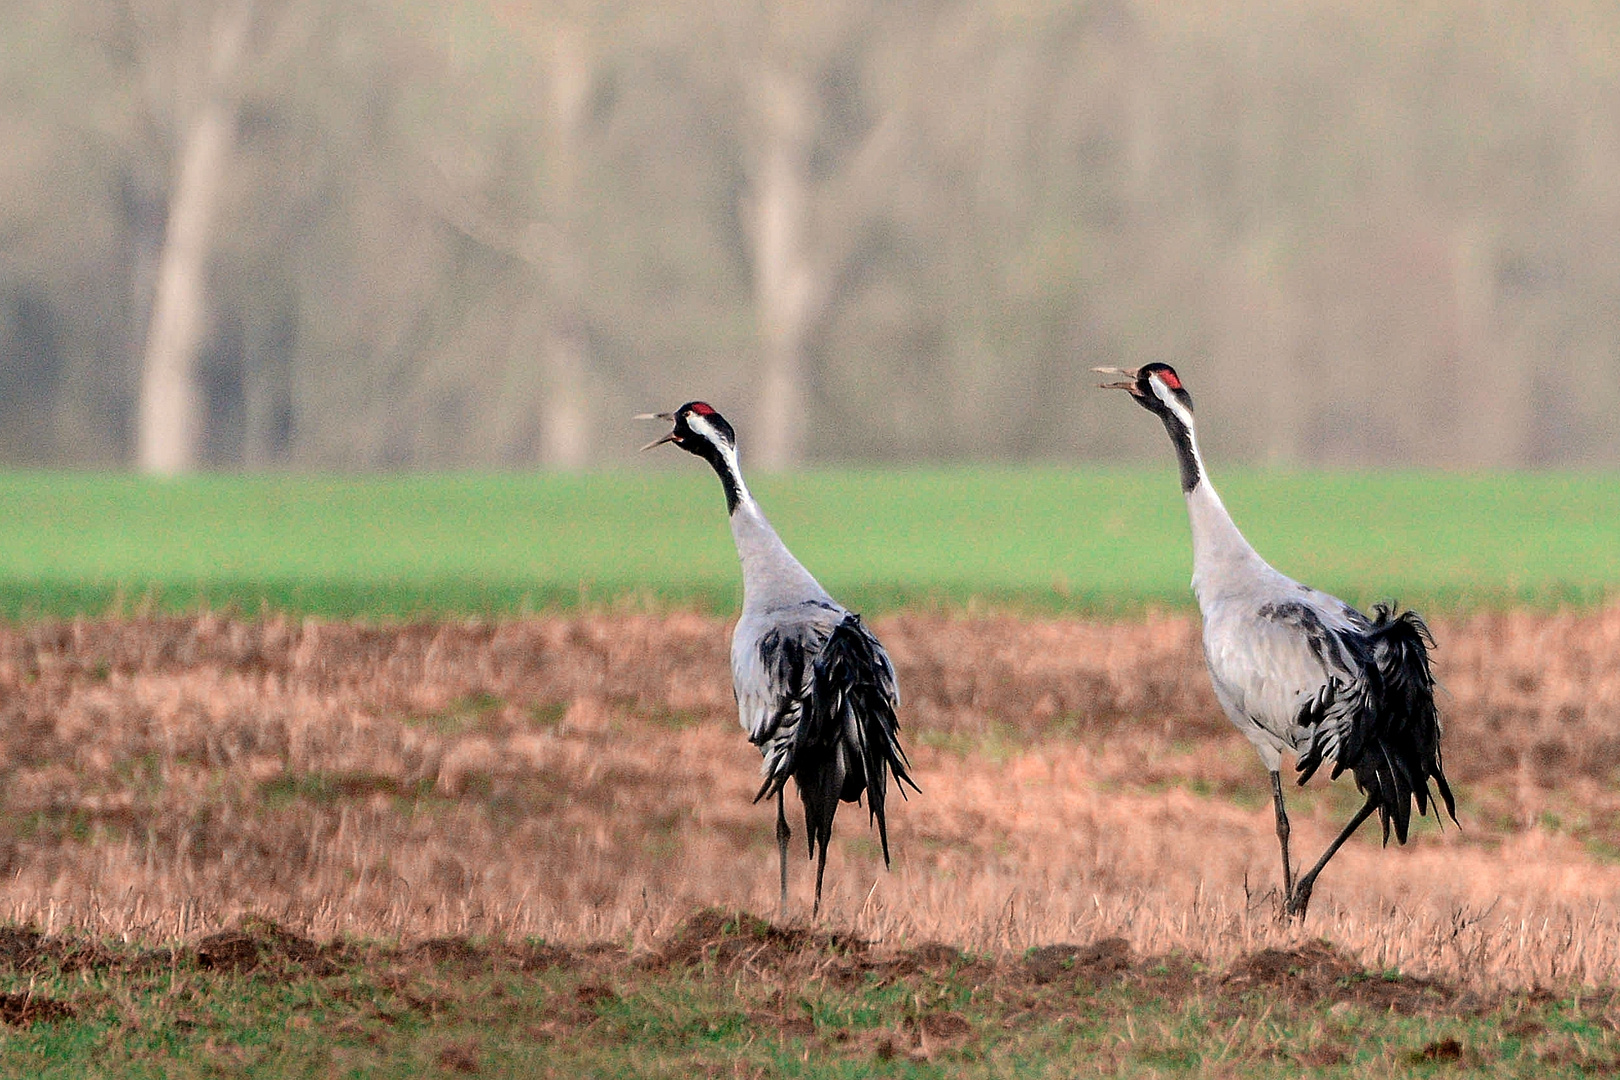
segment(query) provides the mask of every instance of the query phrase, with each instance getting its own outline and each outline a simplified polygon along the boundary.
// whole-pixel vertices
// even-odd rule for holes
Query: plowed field
[[[38,624],[0,630],[0,915],[54,935],[70,929],[137,940],[193,939],[257,914],[315,938],[416,940],[451,935],[649,948],[701,907],[776,915],[771,810],[751,804],[759,758],[736,725],[727,667],[728,623],[699,615],[576,617],[392,627],[213,617]],[[1384,847],[1370,824],[1325,872],[1303,931],[1275,923],[1278,858],[1264,770],[1212,701],[1190,616],[1110,623],[895,616],[876,621],[901,675],[903,732],[923,794],[891,806],[892,871],[885,872],[862,810],[846,808],[835,831],[822,929],[893,948],[932,939],[982,953],[1119,937],[1144,956],[1178,951],[1214,965],[1323,937],[1370,969],[1394,968],[1469,988],[1614,982],[1620,940],[1620,610],[1578,615],[1502,614],[1437,625],[1448,773],[1459,796],[1460,829],[1424,824],[1405,848]],[[1348,779],[1327,783],[1291,792],[1296,856],[1312,859],[1359,802]],[[811,869],[798,862],[790,921],[807,919]]]

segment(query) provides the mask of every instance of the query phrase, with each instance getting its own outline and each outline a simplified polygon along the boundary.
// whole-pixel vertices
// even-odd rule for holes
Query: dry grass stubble
[[[138,938],[195,935],[254,911],[314,935],[420,938],[466,933],[650,943],[701,905],[772,912],[775,856],[769,808],[750,805],[759,759],[737,729],[726,667],[727,625],[704,616],[598,616],[387,627],[202,618],[41,625],[0,631],[0,868],[5,871],[2,914],[52,932],[71,927]],[[841,814],[828,871],[828,925],[894,944],[934,939],[982,950],[1124,936],[1145,956],[1183,949],[1215,962],[1325,936],[1372,968],[1397,967],[1466,984],[1614,983],[1620,945],[1620,609],[1586,615],[1499,614],[1436,627],[1448,730],[1445,755],[1464,829],[1422,828],[1407,847],[1382,849],[1368,826],[1325,873],[1304,932],[1274,922],[1278,861],[1264,774],[1249,748],[1218,713],[1201,666],[1195,619],[1178,616],[1121,624],[902,616],[876,623],[900,670],[905,735],[924,793],[890,810],[895,870],[885,873],[860,809]],[[1348,779],[1292,795],[1296,855],[1312,859],[1359,802]],[[810,870],[799,865],[795,899],[807,908]]]

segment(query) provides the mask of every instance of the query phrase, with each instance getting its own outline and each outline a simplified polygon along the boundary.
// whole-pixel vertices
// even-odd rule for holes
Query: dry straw
[[[192,937],[256,912],[311,934],[413,939],[450,934],[649,943],[702,904],[773,912],[775,886],[771,812],[751,804],[759,759],[735,725],[722,621],[696,616],[619,615],[380,628],[211,617],[44,625],[0,631],[0,766],[6,799],[0,817],[0,917],[41,927],[146,940]],[[894,945],[936,939],[986,951],[1124,935],[1143,954],[1189,952],[1216,966],[1261,947],[1323,936],[1375,968],[1397,968],[1476,986],[1615,984],[1620,956],[1620,613],[1486,616],[1436,628],[1445,698],[1447,768],[1461,797],[1462,830],[1422,827],[1407,848],[1381,849],[1371,826],[1331,864],[1303,930],[1275,920],[1278,862],[1263,770],[1209,697],[1193,620],[1177,616],[1123,624],[904,616],[876,623],[901,672],[904,731],[924,793],[892,809],[894,870],[885,873],[861,810],[846,807],[835,832],[825,922]],[[1346,780],[1293,794],[1296,852],[1311,858],[1359,801]],[[795,893],[807,908],[808,862]]]

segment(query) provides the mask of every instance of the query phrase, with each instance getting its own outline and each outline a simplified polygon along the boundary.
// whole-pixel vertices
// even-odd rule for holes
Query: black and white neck
[[[1194,588],[1201,601],[1232,589],[1257,572],[1272,572],[1237,528],[1207,476],[1198,445],[1192,399],[1174,369],[1163,363],[1152,363],[1134,371],[1102,370],[1127,376],[1127,381],[1106,384],[1106,388],[1126,389],[1141,406],[1157,415],[1165,426],[1177,455],[1182,489],[1187,500],[1194,551]]]
[[[646,448],[670,442],[707,461],[719,477],[724,488],[731,528],[741,564],[744,584],[744,611],[763,610],[808,600],[831,602],[824,590],[787,549],[747,489],[740,470],[736,437],[729,423],[718,412],[704,402],[690,402],[670,414],[647,414],[646,419],[669,419],[675,423],[672,431]]]
[[[1159,416],[1170,436],[1178,458],[1183,492],[1190,495],[1203,481],[1204,471],[1196,440],[1192,399],[1174,369],[1164,363],[1151,363],[1134,370],[1101,367],[1093,369],[1101,373],[1126,376],[1122,381],[1103,384],[1103,389],[1119,389],[1127,391],[1138,404]]]
[[[1196,437],[1195,424],[1190,397],[1170,369],[1165,367],[1168,376],[1146,378],[1147,393],[1152,395],[1151,402],[1143,399],[1143,404],[1158,415],[1167,430],[1177,455],[1182,491],[1189,494],[1206,479]]]
[[[722,437],[704,443],[707,448],[696,451],[708,461],[722,481],[726,494],[731,530],[742,569],[745,613],[769,611],[809,601],[830,605],[831,598],[814,578],[790,552],[748,490],[741,475],[735,440]],[[716,413],[709,417],[694,415],[688,423],[700,436],[725,423]]]
[[[735,432],[722,415],[710,405],[701,401],[691,401],[670,413],[641,414],[637,419],[672,420],[674,428],[666,435],[641,448],[647,450],[666,443],[671,443],[707,461],[720,478],[726,495],[728,514],[735,515],[740,505],[750,500],[739,468]]]
[[[741,505],[752,500],[741,473],[735,438],[730,427],[716,411],[708,414],[694,413],[686,418],[685,424],[691,435],[679,442],[682,446],[707,461],[718,475],[725,493],[728,515],[735,515]]]

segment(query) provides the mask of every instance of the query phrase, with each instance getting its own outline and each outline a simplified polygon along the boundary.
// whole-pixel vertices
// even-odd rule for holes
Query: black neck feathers
[[[720,477],[726,495],[728,514],[734,514],[740,503],[744,488],[736,463],[736,440],[733,428],[713,407],[704,402],[694,401],[684,405],[673,414],[674,429],[666,439],[675,442],[681,449],[705,459]]]
[[[1191,492],[1197,485],[1201,478],[1198,458],[1195,452],[1191,430],[1173,413],[1166,409],[1159,414],[1170,436],[1176,451],[1180,469],[1181,486],[1184,493]]]
[[[720,478],[726,497],[728,515],[735,513],[741,498],[742,486],[740,477],[733,466],[717,447],[705,440],[700,442],[700,448],[695,451],[709,463]]]

